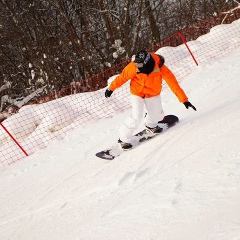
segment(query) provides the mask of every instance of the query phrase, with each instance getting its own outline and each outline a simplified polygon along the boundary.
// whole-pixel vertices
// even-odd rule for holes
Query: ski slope
[[[211,62],[202,64],[188,75],[181,83],[192,104],[197,108],[197,113],[191,109],[187,110],[167,88],[162,95],[163,107],[166,114],[176,114],[180,119],[179,124],[157,137],[124,154],[112,161],[107,161],[96,158],[95,153],[108,147],[118,140],[118,130],[121,124],[131,112],[129,111],[117,114],[111,118],[87,124],[79,127],[62,140],[55,140],[46,148],[40,149],[34,154],[0,170],[0,240],[135,240],[240,240],[240,51],[240,46],[225,56]],[[142,122],[139,129],[143,128]]]

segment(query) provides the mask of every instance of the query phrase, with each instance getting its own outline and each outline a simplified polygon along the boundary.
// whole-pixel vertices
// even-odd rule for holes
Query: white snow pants
[[[147,112],[147,117],[145,122],[145,126],[147,126],[151,128],[157,126],[158,121],[162,120],[164,116],[164,113],[162,107],[161,99],[160,95],[154,97],[148,98],[142,98],[138,96],[134,95],[132,95],[132,111],[131,115],[121,126],[119,131],[120,135],[120,139],[124,142],[131,143],[131,141],[133,133],[138,127],[143,117],[144,110],[144,106],[146,108]]]

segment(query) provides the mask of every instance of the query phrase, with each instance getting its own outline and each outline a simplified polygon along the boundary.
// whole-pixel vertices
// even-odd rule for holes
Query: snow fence
[[[109,100],[104,97],[105,88],[122,70],[129,63],[131,58],[121,63],[112,67],[107,70],[66,88],[57,93],[40,99],[19,109],[16,114],[9,117],[0,124],[0,161],[3,166],[13,163],[33,153],[38,149],[44,148],[55,139],[61,139],[72,130],[82,125],[105,118],[109,118],[116,114],[130,108],[129,89],[129,83],[125,84],[122,88],[116,90],[113,97]],[[240,6],[228,12],[223,13],[219,15],[200,22],[190,27],[184,29],[148,49],[149,51],[157,53],[165,57],[166,64],[175,74],[180,83],[183,78],[193,71],[197,65],[219,60],[240,45]]]

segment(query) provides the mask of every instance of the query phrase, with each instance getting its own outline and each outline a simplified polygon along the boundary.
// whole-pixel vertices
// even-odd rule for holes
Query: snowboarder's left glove
[[[111,96],[113,92],[112,90],[108,89],[106,89],[105,94],[106,99],[107,98]]]
[[[190,107],[194,109],[196,111],[198,110],[189,102],[185,102],[183,103],[187,109]]]

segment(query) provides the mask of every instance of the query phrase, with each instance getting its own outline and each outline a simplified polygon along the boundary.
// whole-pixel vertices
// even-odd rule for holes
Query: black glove
[[[112,90],[106,89],[105,94],[106,99],[107,98],[111,96],[113,92]]]
[[[183,103],[187,109],[190,107],[194,109],[196,111],[198,110],[189,102],[185,102]]]

